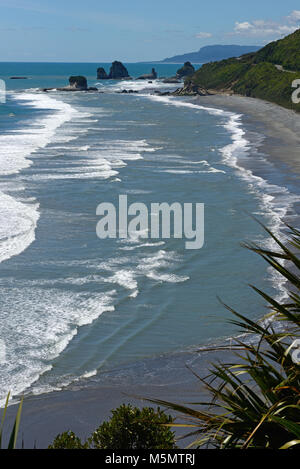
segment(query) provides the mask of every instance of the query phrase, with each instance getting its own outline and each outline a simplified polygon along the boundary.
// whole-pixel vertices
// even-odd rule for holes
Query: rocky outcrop
[[[155,90],[154,93],[154,95],[163,96],[169,96],[173,95],[173,93],[169,91],[163,92],[159,90]]]
[[[98,88],[92,87],[88,87],[87,81],[86,77],[82,76],[71,76],[69,79],[69,86],[58,88],[45,88],[41,90],[45,92],[53,90],[64,91],[72,92],[79,91],[99,91]]]
[[[135,90],[127,90],[125,89],[121,91],[117,91],[117,93],[122,94],[136,94],[139,92]]]
[[[103,67],[99,67],[97,70],[97,79],[100,80],[104,80],[109,78],[104,68]]]
[[[71,76],[69,79],[69,85],[72,89],[73,88],[81,90],[87,90],[88,86],[87,85],[87,81],[86,77],[82,76]]]
[[[108,78],[109,79],[119,79],[130,78],[128,71],[124,65],[121,62],[117,61],[116,61],[112,63],[112,64]]]
[[[152,74],[145,74],[137,78],[139,80],[150,80],[157,79],[157,73],[153,67],[151,73]]]
[[[176,74],[176,77],[181,79],[188,76],[192,75],[195,73],[195,69],[193,65],[188,61],[184,63],[183,67],[178,70]]]
[[[211,94],[209,91],[196,85],[192,83],[188,83],[182,88],[177,89],[176,91],[172,93],[173,95],[178,96],[196,96],[194,95],[206,96]]]
[[[176,77],[169,77],[171,78],[166,78],[162,80],[163,83],[168,84],[181,83],[181,80]]]

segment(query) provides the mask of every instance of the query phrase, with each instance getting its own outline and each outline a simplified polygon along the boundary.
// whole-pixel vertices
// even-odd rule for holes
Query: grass
[[[17,413],[12,432],[11,432],[7,449],[15,449],[16,447],[19,428],[21,417],[23,402],[23,397],[18,408]],[[8,393],[3,411],[1,420],[0,429],[0,449],[2,449],[2,442],[5,420],[7,412],[10,395],[10,393]]]

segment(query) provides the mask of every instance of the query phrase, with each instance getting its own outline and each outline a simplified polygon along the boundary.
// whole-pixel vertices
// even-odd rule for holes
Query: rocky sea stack
[[[178,70],[176,74],[176,77],[180,79],[185,77],[193,75],[195,73],[195,69],[193,65],[188,61],[184,63],[183,67]]]
[[[97,70],[97,79],[100,80],[108,79],[109,78],[104,68],[103,67],[99,67]]]
[[[126,68],[122,63],[118,61],[114,61],[112,64],[108,78],[109,79],[117,79],[130,78],[130,77]]]
[[[97,70],[97,78],[98,80],[117,79],[129,79],[131,78],[128,73],[128,71],[124,65],[120,62],[118,61],[114,61],[111,66],[109,74],[107,74],[107,73],[103,67],[99,67]]]
[[[92,87],[88,87],[88,85],[86,77],[82,76],[78,75],[80,76],[71,76],[69,79],[69,86],[58,88],[43,88],[45,89],[41,90],[45,92],[57,89],[59,91],[66,91],[70,92],[79,91],[99,91],[98,88]]]
[[[87,79],[83,76],[72,76],[69,78],[69,82],[70,88],[73,88],[79,90],[87,90],[88,88]]]
[[[152,70],[151,74],[145,74],[139,77],[138,76],[138,80],[150,80],[157,79],[157,74],[154,68],[152,68]]]

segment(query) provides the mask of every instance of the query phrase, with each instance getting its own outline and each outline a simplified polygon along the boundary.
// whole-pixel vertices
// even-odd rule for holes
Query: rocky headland
[[[175,95],[182,96],[200,95],[204,96],[217,94],[224,95],[236,95],[259,99],[273,103],[300,113],[300,106],[296,89],[296,99],[293,98],[293,89],[297,88],[297,79],[300,73],[300,28],[294,32],[283,38],[268,44],[256,52],[215,62],[205,63],[194,74],[186,76],[183,89],[175,91]]]
[[[193,65],[188,61],[184,63],[183,67],[178,70],[176,74],[176,77],[180,79],[193,75],[195,73],[195,69]]]
[[[124,66],[122,62],[118,61],[113,61],[112,66],[111,65],[109,74],[108,75],[103,67],[99,67],[97,70],[97,79],[101,80],[105,80],[110,79],[108,80],[121,79],[131,79],[128,72],[127,68]]]
[[[193,65],[189,62],[185,62],[185,64],[181,68],[177,70],[176,75],[173,77],[163,79],[163,83],[168,84],[174,84],[182,82],[182,80],[188,77],[188,76],[192,76],[195,72],[195,69]]]

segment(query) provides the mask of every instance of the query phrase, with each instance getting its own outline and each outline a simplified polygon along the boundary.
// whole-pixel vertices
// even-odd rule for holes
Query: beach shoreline
[[[199,104],[203,106],[211,106],[235,113],[241,113],[244,117],[244,124],[250,123],[255,124],[257,130],[263,134],[266,138],[262,146],[262,150],[272,163],[277,161],[288,166],[290,170],[300,175],[300,114],[296,112],[272,103],[255,98],[245,97],[237,95],[231,95],[219,94],[211,96],[197,96],[190,101],[195,104]]]
[[[186,367],[186,362],[202,377],[206,376],[209,363],[222,359],[225,353],[197,353],[195,350],[148,359],[146,377],[143,373],[143,360],[136,367],[128,366],[130,378],[119,382],[120,369],[98,375],[82,382],[73,384],[62,390],[36,396],[28,396],[25,401],[20,433],[20,443],[24,437],[24,447],[31,448],[36,444],[37,448],[46,448],[58,433],[71,430],[85,439],[101,422],[109,417],[110,411],[123,403],[131,403],[137,405],[151,405],[134,396],[163,399],[182,403],[205,400],[205,393],[196,378]],[[269,161],[280,168],[285,167],[292,181],[300,179],[300,160],[299,156],[300,144],[300,115],[279,106],[256,99],[236,96],[226,96],[216,95],[192,98],[190,102],[204,106],[208,106],[243,115],[243,127],[254,126],[258,132],[265,136],[260,148]],[[8,423],[11,424],[16,410],[16,406],[10,406],[8,414]],[[149,374],[149,363],[153,372]],[[183,447],[188,443],[184,441],[181,445]],[[123,371],[126,375],[126,366]]]

